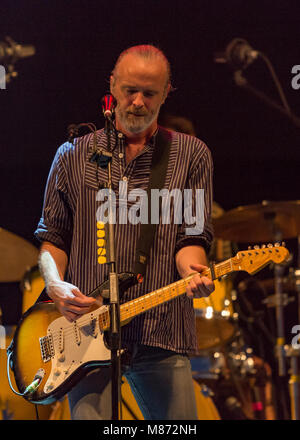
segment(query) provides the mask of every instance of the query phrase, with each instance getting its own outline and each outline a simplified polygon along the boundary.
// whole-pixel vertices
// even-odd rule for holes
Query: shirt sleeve
[[[176,239],[175,254],[183,247],[195,245],[201,246],[205,249],[206,253],[209,253],[213,238],[213,227],[211,217],[213,198],[213,163],[211,153],[204,143],[200,148],[196,149],[195,153],[192,157],[190,171],[187,181],[186,188],[184,192],[184,211],[183,222],[179,226]]]
[[[42,214],[35,233],[35,237],[40,241],[49,241],[59,248],[65,251],[69,255],[70,251],[73,220],[72,212],[68,202],[68,182],[66,168],[66,164],[64,158],[66,151],[66,144],[63,144],[57,151],[50,170],[45,190]]]

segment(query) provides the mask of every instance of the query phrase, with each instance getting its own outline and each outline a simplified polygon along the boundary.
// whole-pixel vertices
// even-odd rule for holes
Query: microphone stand
[[[108,239],[106,243],[107,255],[107,262],[109,265],[110,270],[109,275],[109,298],[110,320],[109,344],[111,352],[111,356],[112,402],[112,420],[119,420],[120,380],[121,374],[120,361],[121,339],[120,316],[119,291],[118,276],[116,269],[115,240],[113,217],[112,188],[112,181],[111,162],[112,158],[111,147],[111,132],[116,129],[110,117],[106,115],[105,122],[105,131],[107,136],[108,152],[101,150],[100,154],[107,157],[108,181],[107,180],[108,195]]]
[[[109,114],[105,118],[105,132],[107,136],[107,141],[108,151],[100,150],[97,149],[96,134],[96,126],[91,123],[72,124],[68,126],[68,141],[73,142],[74,137],[78,137],[79,129],[86,126],[93,133],[94,139],[94,152],[90,160],[103,168],[108,168],[108,179],[107,183],[108,193],[108,240],[106,240],[106,251],[107,259],[106,261],[109,265],[110,270],[109,275],[109,300],[110,320],[109,343],[111,352],[112,404],[112,420],[119,420],[120,386],[120,359],[121,341],[120,318],[119,290],[118,277],[116,270],[116,265],[113,216],[112,189],[112,180],[111,163],[112,159],[111,144],[111,132],[116,130]]]
[[[237,86],[241,87],[248,91],[257,97],[270,107],[278,111],[283,115],[287,117],[300,129],[300,118],[295,115],[290,111],[289,111],[271,99],[266,95],[262,92],[251,85],[249,83],[246,78],[242,74],[242,70],[236,70],[234,73],[234,80]]]

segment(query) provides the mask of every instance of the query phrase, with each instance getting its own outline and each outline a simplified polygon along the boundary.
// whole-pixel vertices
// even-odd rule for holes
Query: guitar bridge
[[[51,360],[54,356],[54,349],[52,335],[48,335],[50,336],[46,336],[39,338],[41,353],[41,355],[43,362],[47,362]]]

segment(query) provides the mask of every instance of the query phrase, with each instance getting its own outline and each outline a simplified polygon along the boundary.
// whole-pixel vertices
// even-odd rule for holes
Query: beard
[[[160,107],[153,111],[149,113],[140,112],[132,110],[122,110],[117,106],[115,110],[116,116],[118,120],[121,124],[125,130],[133,134],[136,134],[145,131],[157,118],[159,113]]]

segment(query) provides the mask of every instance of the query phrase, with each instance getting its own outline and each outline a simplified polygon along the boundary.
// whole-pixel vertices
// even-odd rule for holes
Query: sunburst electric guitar
[[[71,323],[59,313],[53,302],[38,302],[25,313],[17,327],[12,343],[7,351],[9,364],[14,374],[15,380],[20,394],[27,400],[37,404],[48,404],[60,398],[65,394],[91,369],[110,363],[111,353],[105,342],[104,334],[110,329],[110,319],[109,306],[105,305],[96,308]],[[238,252],[234,257],[215,265],[213,270],[208,269],[200,274],[215,280],[233,271],[244,271],[253,274],[271,262],[280,263],[288,258],[289,252],[285,247],[277,245],[270,246],[259,249],[254,249]],[[120,305],[120,321],[121,325],[128,323],[133,317],[184,294],[193,274],[186,278]],[[132,285],[135,277],[131,274],[123,273],[119,277],[120,293]],[[105,281],[89,295],[95,297],[101,295],[108,285]]]

